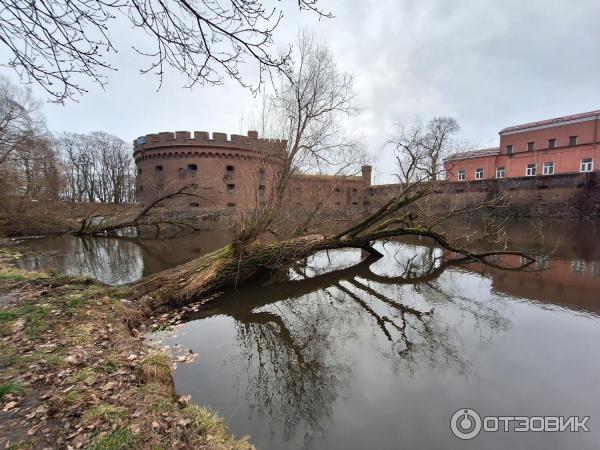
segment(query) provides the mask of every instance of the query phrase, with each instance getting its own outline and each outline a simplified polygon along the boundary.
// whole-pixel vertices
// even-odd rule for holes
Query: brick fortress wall
[[[192,210],[196,208],[233,211],[262,206],[268,198],[274,174],[280,163],[279,157],[287,144],[284,140],[260,139],[257,133],[252,131],[245,136],[202,132],[167,132],[147,135],[134,142],[134,156],[138,171],[136,186],[139,201],[143,206],[161,196],[187,186],[190,191],[203,197],[184,197],[175,200],[181,208]],[[441,206],[476,204],[500,192],[508,198],[511,204],[501,212],[511,216],[600,217],[600,173],[588,173],[556,174],[551,176],[517,177],[501,179],[470,180],[463,182],[441,182],[438,197]],[[290,209],[311,209],[321,201],[325,209],[342,216],[374,208],[401,193],[401,184],[371,185],[371,166],[363,166],[361,176],[341,176],[298,174],[293,178],[286,195],[286,206]]]
[[[136,191],[138,200],[144,206],[164,195],[175,192],[184,187],[190,192],[203,198],[186,196],[170,202],[184,208],[233,209],[246,209],[265,206],[271,192],[274,175],[281,163],[280,158],[287,145],[286,140],[260,139],[256,131],[249,131],[247,136],[231,135],[229,139],[226,133],[191,132],[180,131],[149,134],[134,141],[134,158],[137,169]],[[324,208],[357,209],[365,207],[366,188],[371,184],[371,166],[363,166],[361,176],[335,176],[299,174],[292,179],[286,197],[287,205],[292,208],[309,209],[319,202],[323,202]]]

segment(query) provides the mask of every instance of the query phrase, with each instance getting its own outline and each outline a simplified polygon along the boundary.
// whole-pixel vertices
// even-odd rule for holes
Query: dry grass
[[[155,352],[146,356],[140,363],[138,367],[142,378],[147,383],[155,382],[161,384],[170,385],[172,384],[171,365],[171,360],[163,353]]]
[[[0,328],[7,332],[0,335],[0,448],[15,448],[82,448],[92,450],[141,449],[167,448],[217,450],[244,450],[253,448],[248,442],[235,440],[228,432],[221,419],[214,414],[198,406],[183,406],[174,394],[170,359],[164,354],[149,348],[145,341],[132,332],[121,300],[127,293],[85,279],[24,272],[0,264],[0,292],[9,292],[18,302],[9,308],[0,309]],[[3,410],[8,401],[16,402],[18,409],[8,413]],[[32,435],[27,433],[32,429],[38,430]]]

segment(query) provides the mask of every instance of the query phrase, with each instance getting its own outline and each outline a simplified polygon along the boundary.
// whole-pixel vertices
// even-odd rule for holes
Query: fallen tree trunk
[[[205,299],[209,299],[211,295],[240,285],[262,272],[287,268],[321,250],[352,247],[364,249],[374,255],[381,256],[379,252],[370,246],[369,241],[357,240],[350,242],[343,242],[333,236],[319,235],[309,235],[267,245],[254,245],[239,251],[231,244],[221,249],[174,268],[151,275],[132,285],[135,300],[141,301],[153,311],[179,307]]]
[[[156,199],[144,208],[133,217],[115,217],[108,215],[95,215],[92,213],[86,217],[81,221],[77,230],[73,230],[71,234],[79,236],[100,235],[106,235],[115,233],[116,231],[144,226],[153,226],[157,227],[163,224],[184,228],[188,228],[194,231],[200,231],[200,228],[191,223],[165,218],[166,217],[153,218],[148,215],[152,210],[166,201],[176,197],[189,196],[199,198],[205,200],[210,200],[208,197],[198,194],[187,192],[188,186],[185,187]],[[97,223],[94,223],[96,219]]]
[[[174,268],[147,277],[132,285],[132,299],[151,314],[155,312],[184,306],[191,303],[201,302],[206,303],[215,298],[215,294],[238,286],[262,272],[281,270],[286,270],[319,251],[346,248],[360,248],[377,257],[382,256],[371,244],[378,240],[404,236],[417,236],[432,239],[441,247],[463,260],[476,261],[499,267],[485,259],[493,255],[510,254],[523,256],[525,262],[517,269],[525,268],[534,262],[534,258],[521,252],[507,251],[476,253],[456,246],[433,228],[442,221],[429,213],[421,219],[419,209],[414,207],[430,192],[427,188],[412,193],[419,185],[415,184],[398,197],[392,198],[377,210],[343,232],[333,235],[317,234],[301,236],[271,244],[261,244],[258,240],[258,231],[246,236],[219,250]],[[445,219],[453,214],[444,210],[440,213]],[[433,220],[433,225],[425,225]],[[420,224],[415,223],[420,218]]]
[[[264,272],[287,269],[319,251],[346,248],[358,248],[366,251],[377,258],[383,256],[371,246],[373,241],[401,236],[422,236],[432,239],[443,248],[460,256],[460,260],[486,262],[485,258],[493,255],[504,254],[515,254],[525,257],[527,261],[518,268],[523,268],[535,261],[532,257],[520,252],[506,251],[475,253],[455,247],[442,235],[428,229],[414,228],[404,228],[380,231],[360,236],[353,227],[351,235],[309,235],[267,245],[256,244],[239,250],[233,244],[174,268],[151,275],[132,285],[133,299],[153,313],[179,307],[198,302],[205,304],[216,299],[215,294],[237,287],[257,275]]]

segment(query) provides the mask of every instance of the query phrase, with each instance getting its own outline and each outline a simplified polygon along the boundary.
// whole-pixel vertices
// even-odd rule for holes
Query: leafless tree
[[[460,131],[460,126],[454,118],[442,116],[434,118],[428,122],[425,136],[424,145],[429,164],[429,173],[432,180],[436,181],[442,169],[441,166],[443,157],[450,151],[450,147],[452,143],[452,137]]]
[[[411,125],[403,124],[398,125],[396,135],[387,141],[386,145],[391,146],[394,150],[399,170],[397,176],[400,182],[404,184],[412,184],[420,180],[437,181],[442,171],[442,161],[444,156],[449,153],[453,143],[452,138],[461,129],[455,119],[441,116],[434,118],[424,125],[420,120],[415,120]]]
[[[341,175],[356,167],[361,160],[358,143],[345,133],[342,126],[342,120],[356,111],[353,105],[354,92],[352,75],[339,70],[329,49],[308,33],[302,32],[299,36],[293,70],[286,76],[282,78],[277,92],[262,101],[258,116],[257,124],[274,135],[287,139],[287,147],[279,157],[281,162],[273,178],[273,187],[266,209],[254,211],[242,224],[243,228],[236,239],[241,243],[247,243],[268,229],[280,213],[290,184],[294,177],[301,172],[310,173],[334,173]]]
[[[50,138],[43,119],[38,111],[40,104],[33,98],[29,89],[14,85],[5,78],[0,77],[0,205],[6,212],[16,206],[20,210],[23,202],[31,200],[57,200],[60,187],[59,166],[50,142]]]
[[[4,164],[16,150],[19,145],[25,140],[30,139],[38,132],[45,133],[45,127],[43,123],[36,114],[39,108],[39,103],[31,96],[31,90],[14,85],[5,77],[0,77],[0,165]]]
[[[289,51],[279,55],[274,49],[274,30],[284,18],[282,6],[269,7],[263,0],[172,0],[167,2],[159,0],[54,0],[50,2],[34,2],[23,0],[8,0],[0,8],[0,42],[12,55],[8,65],[16,70],[22,78],[40,85],[54,101],[63,102],[86,92],[85,83],[91,81],[104,86],[108,72],[115,69],[110,62],[110,55],[117,52],[118,44],[110,34],[118,19],[129,21],[134,30],[149,36],[148,44],[134,50],[148,58],[149,62],[141,71],[156,74],[161,82],[169,66],[187,75],[187,86],[221,83],[224,77],[231,77],[243,85],[256,87],[271,70],[285,70],[289,61]],[[318,0],[297,0],[299,10],[307,10],[321,17],[333,17],[330,13],[319,8]],[[256,68],[258,83],[250,83],[241,73],[240,64],[252,61]]]
[[[120,203],[133,201],[135,193],[135,174],[129,145],[119,138],[104,132],[94,132],[86,135],[66,132],[62,134],[55,140],[55,144],[61,157],[65,186],[64,197],[74,202],[89,201]]]

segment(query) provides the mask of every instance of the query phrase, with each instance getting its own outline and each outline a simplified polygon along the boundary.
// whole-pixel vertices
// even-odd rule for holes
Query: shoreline
[[[190,402],[190,396],[176,396],[173,380],[173,360],[133,326],[138,324],[139,315],[122,301],[126,294],[126,288],[107,286],[91,278],[66,276],[50,272],[28,272],[11,267],[11,250],[0,250],[0,446],[8,448],[138,449],[194,448],[212,450],[249,450],[255,448],[245,439],[239,440],[230,435],[222,420],[206,409]]]

